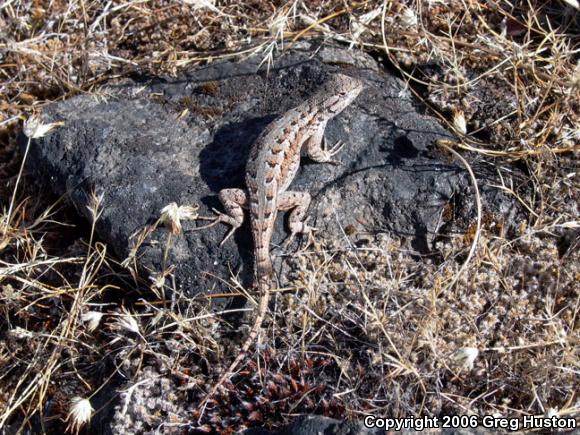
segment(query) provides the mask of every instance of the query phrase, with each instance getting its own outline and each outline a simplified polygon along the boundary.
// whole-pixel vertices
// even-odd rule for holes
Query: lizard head
[[[341,112],[355,99],[364,88],[363,81],[359,79],[338,73],[333,75],[329,80],[328,79],[317,93],[317,105],[322,108],[327,115],[334,116]]]

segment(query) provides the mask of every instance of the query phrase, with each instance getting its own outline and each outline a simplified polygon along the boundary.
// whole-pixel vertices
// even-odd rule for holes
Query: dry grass
[[[0,163],[2,213],[0,223],[0,428],[41,432],[82,431],[89,421],[108,420],[111,403],[119,407],[112,426],[120,432],[141,433],[159,427],[168,434],[195,425],[195,405],[233,356],[227,325],[208,312],[206,298],[164,297],[165,275],[150,286],[124,270],[93,233],[101,202],[95,195],[91,223],[72,228],[75,218],[59,199],[40,193],[28,177],[20,177],[22,156],[15,148],[21,122],[53,100],[87,92],[106,80],[138,71],[168,75],[215,59],[254,55],[270,66],[275,53],[304,38],[321,37],[373,53],[398,72],[415,94],[461,138],[459,143],[447,145],[469,162],[476,157],[495,165],[500,182],[494,187],[512,195],[529,212],[517,235],[507,240],[501,215],[484,207],[477,221],[459,236],[438,242],[436,255],[420,259],[387,235],[352,234],[339,241],[319,240],[312,248],[293,257],[288,288],[276,293],[276,303],[257,353],[206,417],[201,428],[237,428],[254,424],[279,425],[301,413],[321,413],[337,417],[356,417],[364,413],[398,416],[477,413],[514,416],[550,414],[579,417],[579,350],[578,168],[580,74],[578,40],[579,16],[573,1],[525,2],[456,0],[446,1],[343,2],[334,0],[309,2],[149,1],[5,1],[0,4]],[[527,182],[518,185],[510,176],[514,164],[525,171]],[[243,291],[234,281],[234,292]],[[489,180],[474,180],[481,186]]]

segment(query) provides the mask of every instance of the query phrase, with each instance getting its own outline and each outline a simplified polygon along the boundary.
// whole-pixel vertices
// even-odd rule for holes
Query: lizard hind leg
[[[287,191],[278,195],[278,210],[283,211],[291,210],[289,217],[289,223],[290,235],[284,243],[287,247],[298,234],[306,234],[310,236],[312,232],[316,230],[316,228],[311,227],[306,223],[304,218],[310,204],[311,200],[310,194],[306,192]]]
[[[242,224],[244,219],[244,215],[243,208],[248,208],[248,195],[243,189],[222,189],[219,193],[219,199],[227,213],[218,215],[221,222],[231,225],[231,229],[226,235],[220,244],[221,247]]]
[[[241,189],[231,188],[233,189],[222,189],[219,193],[218,197],[224,208],[226,213],[219,212],[218,210],[212,209],[216,215],[210,224],[195,229],[199,230],[211,227],[221,222],[230,225],[231,228],[226,235],[220,244],[221,247],[242,224],[244,219],[244,214],[243,209],[248,207],[248,197],[246,192]]]

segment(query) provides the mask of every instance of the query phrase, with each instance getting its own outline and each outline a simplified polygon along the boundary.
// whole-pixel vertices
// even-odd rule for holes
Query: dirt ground
[[[0,429],[10,433],[148,433],[231,432],[256,425],[274,429],[306,413],[353,420],[368,414],[395,417],[457,415],[578,418],[580,286],[578,184],[580,121],[579,4],[574,0],[521,2],[457,0],[445,1],[246,1],[26,1],[10,0],[0,3],[0,283]],[[92,94],[106,81],[139,73],[167,76],[219,59],[258,56],[267,66],[276,54],[302,39],[321,38],[369,53],[408,84],[420,107],[455,132],[459,140],[445,145],[450,157],[467,168],[477,159],[495,168],[500,181],[494,187],[512,196],[527,214],[510,233],[497,210],[482,208],[461,233],[437,242],[431,255],[419,256],[389,233],[357,235],[357,244],[346,245],[322,238],[292,258],[291,285],[278,291],[258,348],[200,420],[197,404],[235,355],[241,338],[231,339],[232,326],[210,311],[207,297],[165,299],[158,285],[139,278],[95,235],[94,224],[99,217],[99,197],[92,202],[92,222],[79,219],[65,199],[50,193],[50,180],[37,180],[23,169],[30,138],[47,133],[48,126],[34,124],[35,115],[48,103],[79,94]],[[18,147],[18,138],[24,129],[24,147]],[[511,176],[515,168],[525,179]]]

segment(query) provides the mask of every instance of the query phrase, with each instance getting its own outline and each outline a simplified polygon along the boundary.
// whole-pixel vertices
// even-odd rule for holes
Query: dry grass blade
[[[51,134],[66,121],[45,124],[36,115],[47,104],[82,92],[103,99],[97,85],[136,74],[170,77],[211,61],[256,56],[270,74],[276,56],[303,39],[333,41],[371,54],[404,79],[406,87],[432,113],[461,136],[461,142],[441,144],[465,167],[474,190],[477,224],[449,220],[453,230],[434,241],[432,256],[418,255],[392,234],[344,234],[344,241],[317,239],[312,249],[289,256],[288,286],[277,291],[267,337],[197,429],[231,431],[250,426],[283,426],[292,415],[316,413],[343,419],[363,414],[408,416],[452,414],[579,417],[577,320],[580,316],[579,276],[578,157],[580,138],[580,75],[577,1],[529,2],[426,1],[302,2],[216,2],[211,0],[100,2],[28,2],[9,0],[0,3],[0,165],[2,213],[0,227],[0,427],[15,433],[34,430],[56,433],[89,431],[101,415],[115,415],[109,422],[117,433],[135,433],[137,420],[143,430],[192,430],[192,407],[203,388],[232,356],[234,329],[218,316],[250,309],[210,311],[208,301],[245,293],[236,277],[211,277],[233,291],[192,298],[175,291],[169,301],[165,294],[173,284],[174,266],[167,261],[186,219],[199,219],[197,208],[168,204],[159,220],[135,233],[129,254],[119,267],[95,232],[105,206],[108,192],[92,191],[88,226],[82,225],[61,199],[55,201],[27,180],[26,167],[35,138]],[[163,269],[146,281],[139,274],[139,251],[163,223],[169,229]],[[481,206],[488,189],[511,199],[525,217],[509,226],[509,212]],[[482,182],[470,157],[498,170],[498,180]],[[113,378],[126,382],[124,387],[107,390]],[[25,137],[19,154],[18,137],[22,118]]]
[[[451,153],[462,162],[470,176],[474,190],[477,216],[475,232],[473,236],[473,240],[467,257],[459,270],[455,275],[450,283],[446,286],[445,290],[451,290],[458,281],[462,274],[466,271],[469,266],[469,264],[475,253],[482,229],[482,204],[476,177],[471,167],[465,158],[464,158],[451,147],[448,141],[441,140],[438,144]]]

